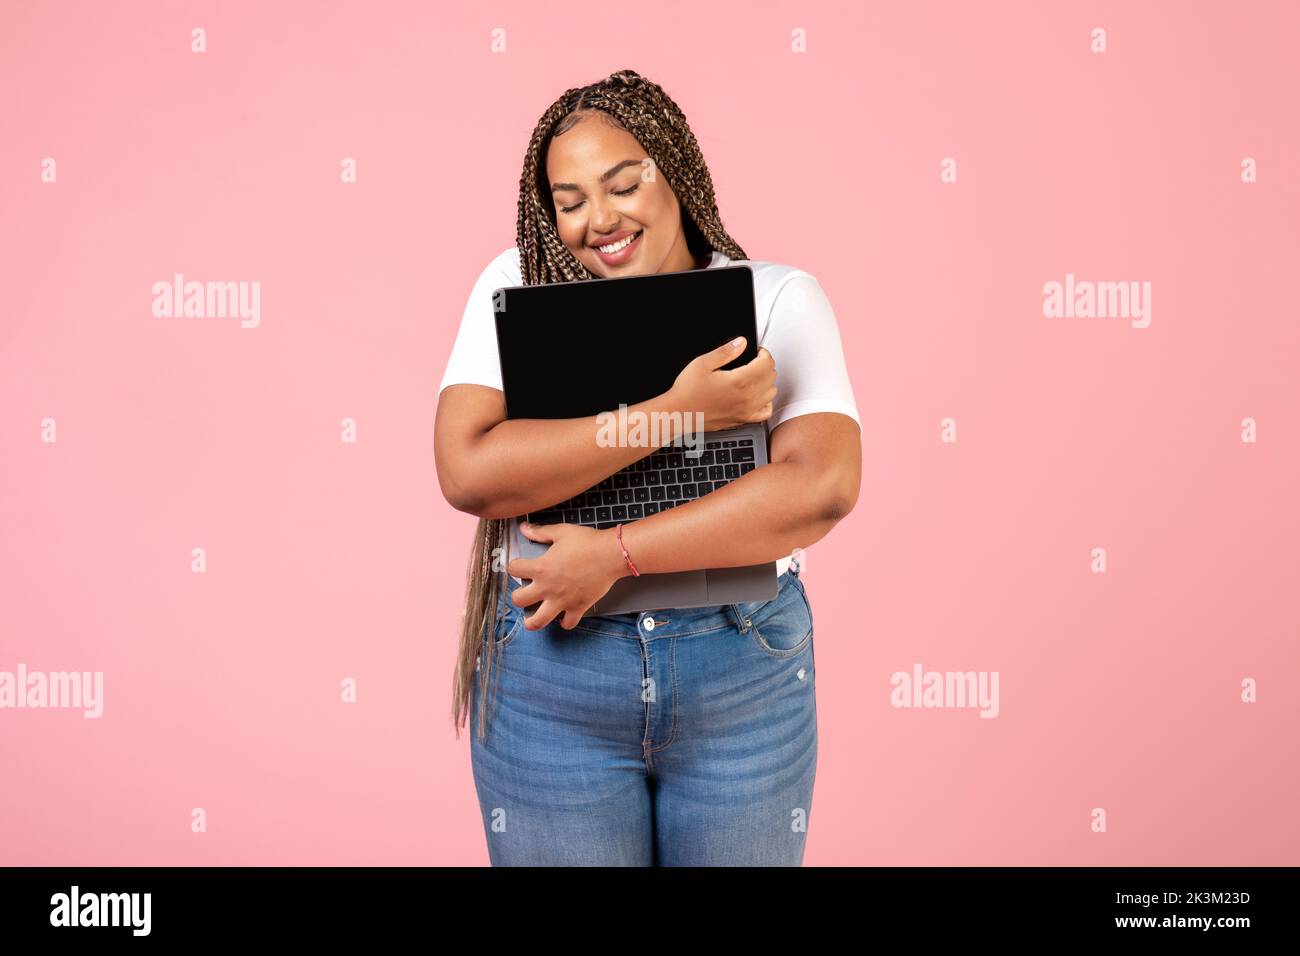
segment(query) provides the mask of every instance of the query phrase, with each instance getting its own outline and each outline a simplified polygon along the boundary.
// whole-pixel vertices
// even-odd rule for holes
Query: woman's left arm
[[[640,574],[760,564],[782,558],[823,538],[856,505],[861,477],[861,441],[858,423],[845,414],[823,412],[800,415],[782,422],[770,434],[770,462],[692,502],[622,525],[622,541]],[[541,601],[538,611],[524,621],[529,630],[544,627],[563,612],[562,625],[570,630],[619,577],[630,575],[613,529],[595,530],[572,525],[547,525],[524,530],[532,540],[552,543],[546,554],[534,559],[516,558],[509,563],[508,572],[533,581],[513,592],[512,600],[524,608]]]

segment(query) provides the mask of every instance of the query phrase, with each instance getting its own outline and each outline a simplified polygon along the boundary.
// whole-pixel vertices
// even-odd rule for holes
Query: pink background
[[[864,426],[864,480],[857,509],[809,553],[806,580],[816,616],[820,754],[807,864],[1300,864],[1297,534],[1300,197],[1300,7],[1291,3],[800,3],[624,5],[593,10],[543,3],[4,3],[0,23],[0,209],[5,263],[0,400],[1,669],[104,671],[105,715],[89,721],[75,711],[0,710],[0,864],[485,864],[486,852],[464,736],[450,725],[450,681],[472,520],[441,501],[432,460],[435,391],[471,284],[489,258],[512,243],[522,153],[536,119],[560,91],[629,67],[661,83],[686,111],[710,165],[727,227],[753,258],[795,264],[819,277],[837,311]],[[999,671],[1001,714],[891,708],[889,675],[919,662],[927,669]],[[1152,323],[1042,316],[1042,285],[1066,276],[1152,282]],[[194,279],[262,282],[262,320],[153,318],[151,284],[180,271]],[[1090,572],[1091,548],[1107,548],[1109,573]],[[207,29],[208,53],[190,53],[191,27]],[[357,158],[359,183],[340,183],[342,158]],[[1092,27],[1107,29],[1109,52],[1090,53]],[[208,573],[190,572],[191,548],[207,548]],[[1242,678],[1258,680],[1259,703],[1240,702]],[[1239,440],[1242,418],[1258,420],[1258,444]],[[357,419],[358,444],[340,442],[342,418]],[[343,678],[358,680],[358,703],[339,702]],[[207,810],[208,833],[190,832],[191,808]],[[44,417],[57,419],[58,444],[39,441]],[[1239,181],[1245,156],[1258,160],[1258,183]],[[1107,809],[1108,832],[1090,831],[1091,808]],[[943,418],[957,419],[958,443],[939,441]],[[943,157],[957,159],[957,183],[939,181]],[[44,157],[57,160],[57,184],[39,181]],[[793,28],[807,30],[807,54],[790,52]],[[506,29],[506,53],[490,52],[492,28]]]

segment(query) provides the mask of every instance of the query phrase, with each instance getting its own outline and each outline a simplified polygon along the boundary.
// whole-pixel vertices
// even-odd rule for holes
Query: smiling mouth
[[[639,230],[634,233],[608,245],[594,247],[600,254],[608,256],[615,255],[621,252],[633,243],[642,235],[644,230]]]

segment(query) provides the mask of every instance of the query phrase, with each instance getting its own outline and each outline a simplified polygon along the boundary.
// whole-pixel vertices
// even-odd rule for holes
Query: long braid
[[[527,148],[519,185],[517,244],[523,283],[533,285],[586,280],[594,277],[564,243],[557,232],[544,167],[550,141],[568,129],[584,111],[600,111],[635,137],[654,161],[657,175],[663,175],[683,210],[682,223],[690,252],[698,257],[715,250],[736,261],[749,257],[727,232],[719,215],[712,179],[698,143],[681,109],[661,87],[631,70],[621,70],[596,83],[567,90],[540,117]],[[467,575],[467,602],[453,687],[453,716],[457,732],[469,710],[471,687],[477,669],[481,698],[477,724],[480,740],[486,735],[486,712],[500,620],[494,609],[494,640],[484,642],[482,637],[489,610],[497,608],[510,555],[506,519],[479,519]]]

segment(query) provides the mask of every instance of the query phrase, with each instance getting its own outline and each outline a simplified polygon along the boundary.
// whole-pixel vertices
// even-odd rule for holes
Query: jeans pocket
[[[524,610],[511,601],[508,593],[504,591],[499,595],[498,612],[495,619],[489,617],[484,626],[484,643],[488,642],[490,634],[497,650],[503,649],[511,644],[521,629],[525,619]]]
[[[813,634],[813,621],[810,603],[797,576],[790,575],[790,579],[784,582],[778,597],[760,607],[749,619],[749,636],[759,650],[771,657],[781,659],[793,657],[809,647]]]

